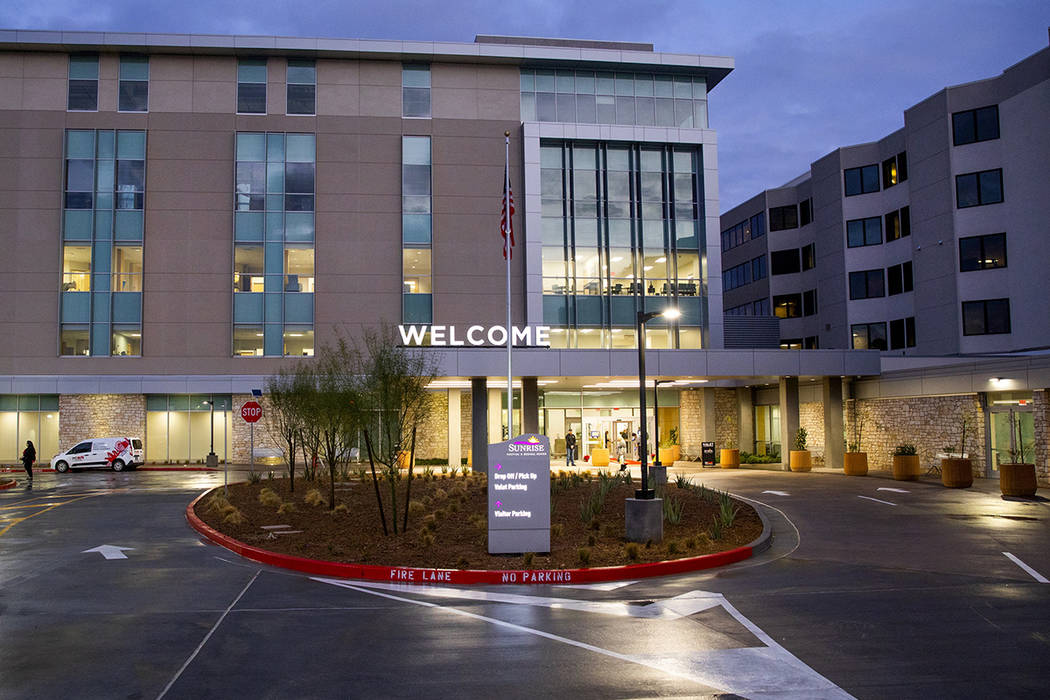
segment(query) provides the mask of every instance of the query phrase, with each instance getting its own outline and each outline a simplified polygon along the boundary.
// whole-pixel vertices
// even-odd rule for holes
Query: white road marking
[[[1041,583],[1050,583],[1048,579],[1026,564],[1013,554],[1008,552],[1002,552],[1005,556],[1030,575],[1036,580]]]
[[[259,526],[265,530],[271,530],[288,529],[292,526],[288,525],[269,525],[267,526]]]
[[[899,493],[910,493],[909,490],[902,489],[889,487],[880,487],[875,490],[880,491],[885,491]]]
[[[658,670],[671,676],[753,699],[791,696],[811,698],[852,698],[848,694],[795,657],[740,613],[720,594],[696,590],[644,606],[632,606],[625,603],[528,596],[452,588],[341,580],[312,577],[317,581],[388,599],[439,610],[573,646],[616,659]],[[448,598],[453,597],[499,603],[534,605],[546,607],[659,620],[672,620],[720,605],[765,646],[730,649],[700,649],[681,653],[625,654],[496,618],[426,601],[394,595],[376,589]]]
[[[157,697],[157,700],[161,700],[174,684],[189,665],[196,657],[221,623],[253,583],[261,572],[261,570],[257,570],[253,576],[242,590],[220,617],[209,631],[202,641],[182,666]]]
[[[787,492],[774,490],[768,490],[761,492],[764,494],[771,494],[781,496],[787,496],[791,495]]]
[[[132,551],[134,548],[109,545],[102,545],[91,549],[85,550],[80,553],[100,553],[106,560],[123,559],[129,558],[122,551]]]
[[[887,501],[882,500],[875,498],[859,495],[856,497],[877,502],[892,506],[896,506],[897,504]]]
[[[586,589],[604,591],[611,591],[637,583],[637,581],[614,581],[610,582],[587,584],[560,584],[555,587],[560,588]]]

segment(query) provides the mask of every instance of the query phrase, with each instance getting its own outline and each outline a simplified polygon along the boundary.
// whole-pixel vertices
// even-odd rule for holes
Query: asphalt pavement
[[[690,478],[751,500],[772,523],[773,547],[737,565],[680,576],[585,586],[416,587],[315,578],[255,564],[203,540],[185,523],[185,505],[203,490],[223,483],[222,472],[93,472],[37,475],[34,485],[0,491],[0,698],[93,697],[159,698],[530,697],[618,698],[665,697],[833,698],[1046,697],[1045,671],[1050,645],[1050,501],[1004,501],[995,482],[977,480],[973,489],[949,490],[931,482],[907,482],[819,473],[695,469]]]

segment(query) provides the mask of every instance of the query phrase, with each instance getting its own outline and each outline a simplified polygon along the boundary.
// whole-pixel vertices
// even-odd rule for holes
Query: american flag
[[[504,241],[503,252],[503,257],[508,260],[508,255],[512,258],[513,252],[513,248],[515,244],[512,221],[512,217],[515,212],[512,189],[509,180],[509,175],[505,180],[504,196],[502,206],[500,226],[500,232]],[[511,215],[508,216],[508,208]]]

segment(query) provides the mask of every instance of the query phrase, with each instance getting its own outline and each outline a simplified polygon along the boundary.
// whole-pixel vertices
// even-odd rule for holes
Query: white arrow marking
[[[594,590],[607,591],[611,591],[637,583],[639,581],[614,581],[610,582],[587,584],[563,584],[555,586],[558,588],[568,588]]]
[[[761,492],[764,494],[771,494],[781,496],[787,496],[791,495],[787,492],[772,490],[768,490]]]
[[[897,504],[890,502],[870,497],[858,495],[858,498],[860,498],[877,502],[892,506],[896,506]]]
[[[879,487],[876,491],[885,491],[899,493],[910,493],[909,490],[902,489],[889,487]]]
[[[135,548],[124,547],[109,545],[102,545],[95,548],[85,550],[81,553],[88,553],[99,552],[106,560],[117,559],[127,559],[127,556],[122,552],[132,550]]]

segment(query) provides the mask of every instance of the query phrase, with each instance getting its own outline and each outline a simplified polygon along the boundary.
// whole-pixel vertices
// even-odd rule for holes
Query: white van
[[[57,472],[62,473],[83,468],[108,467],[115,471],[121,471],[143,464],[143,452],[141,439],[128,437],[92,438],[79,443],[67,451],[52,458],[51,467]]]

